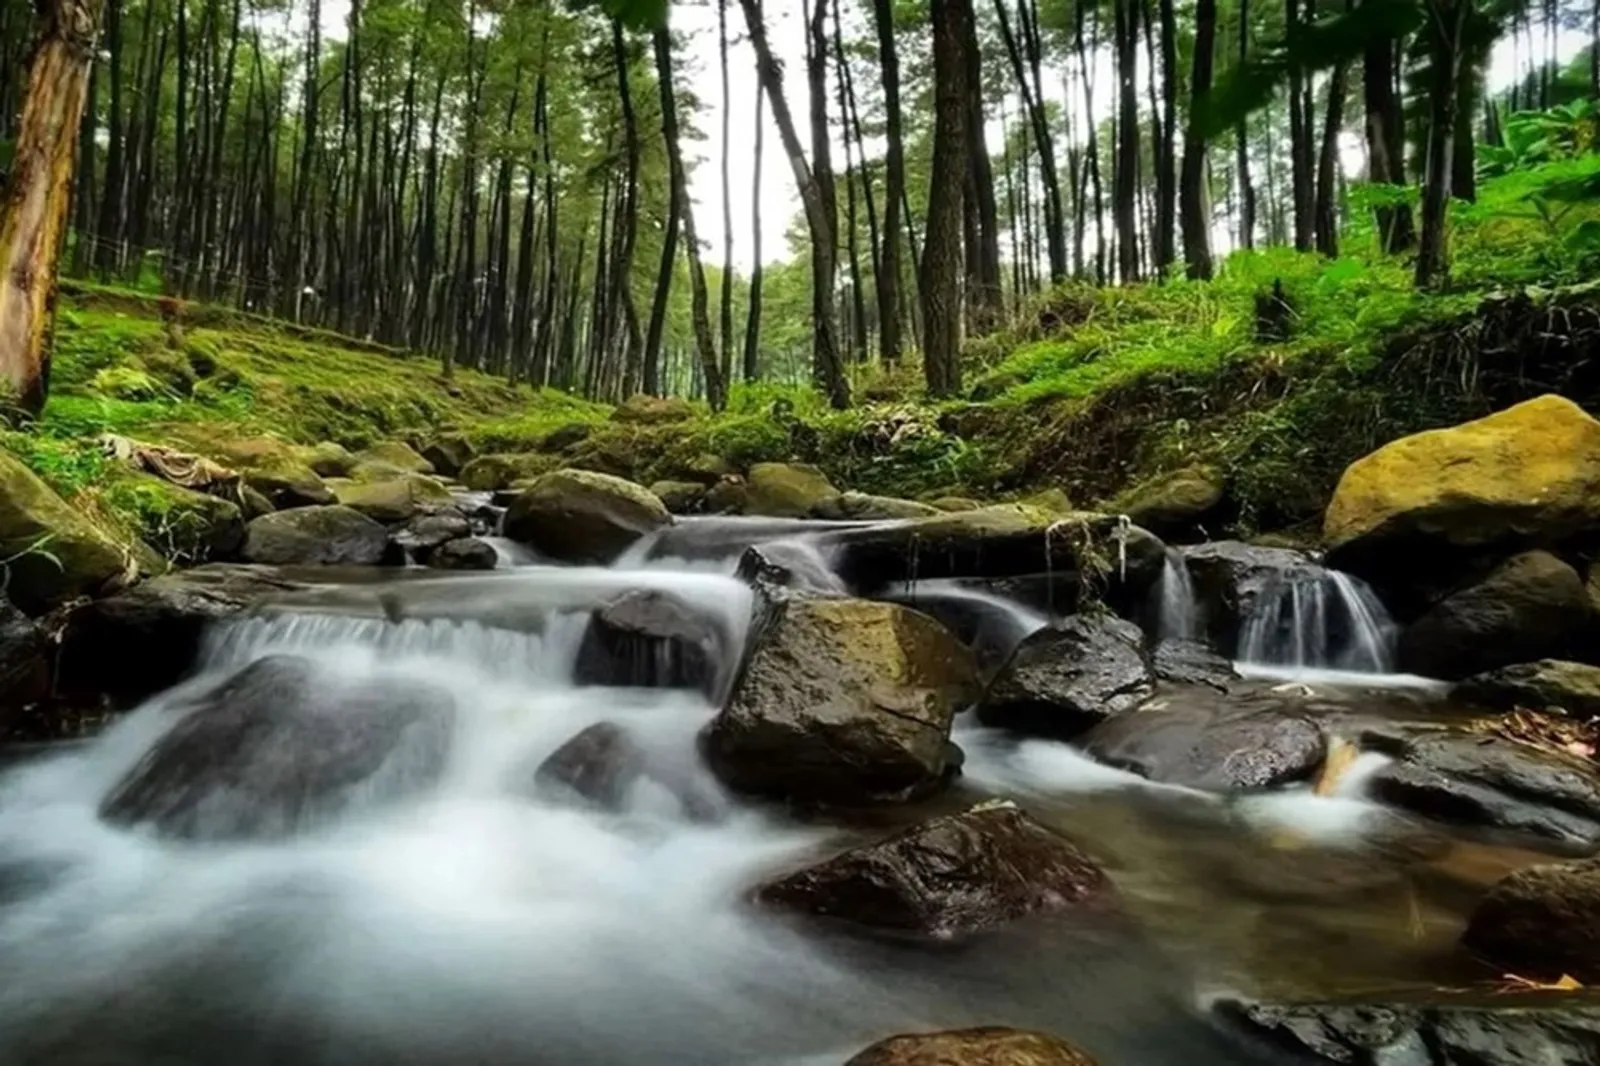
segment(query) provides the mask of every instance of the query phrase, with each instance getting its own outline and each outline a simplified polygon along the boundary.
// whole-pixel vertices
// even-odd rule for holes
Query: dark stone
[[[496,569],[499,559],[498,553],[492,545],[472,536],[444,542],[428,556],[428,566],[441,569],[483,571]]]
[[[1585,658],[1594,641],[1594,614],[1581,577],[1574,569],[1550,553],[1535,550],[1510,558],[1479,583],[1451,594],[1418,617],[1402,632],[1398,650],[1401,669],[1440,679],[1457,679],[1497,667],[1541,659]]]
[[[192,698],[182,717],[109,792],[100,806],[101,817],[114,824],[151,826],[159,835],[199,840],[216,840],[282,837],[321,822],[350,806],[396,800],[429,788],[442,773],[449,750],[455,710],[449,690],[413,679],[345,679],[298,656],[279,655],[261,659]]]
[[[0,597],[0,739],[8,732],[13,715],[50,696],[52,684],[51,642],[43,625],[29,617],[8,601]]]
[[[556,452],[563,451],[588,439],[592,431],[591,425],[584,423],[571,423],[552,430],[540,441],[539,450],[546,452]]]
[[[263,516],[248,523],[243,556],[247,562],[281,565],[375,565],[392,559],[387,532],[381,524],[349,508],[340,505],[296,508]]]
[[[1306,570],[1313,565],[1305,553],[1289,549],[1256,546],[1237,541],[1220,541],[1178,549],[1188,568],[1202,622],[1213,643],[1224,656],[1236,656],[1243,623],[1253,615],[1263,594],[1290,575]]]
[[[1523,708],[1537,710],[1555,709],[1582,718],[1600,718],[1600,667],[1574,662],[1547,659],[1536,662],[1511,665],[1469,677],[1450,690],[1453,700],[1489,709],[1510,711]]]
[[[1153,692],[1153,678],[1142,647],[1142,632],[1135,624],[1108,614],[1070,616],[1055,627],[1038,630],[1025,639],[993,678],[977,710],[983,724],[1039,736],[1070,740],[1106,720],[1137,707]]]
[[[1240,678],[1231,662],[1203,641],[1169,637],[1156,644],[1151,655],[1153,671],[1160,680],[1177,684],[1204,685],[1223,691]]]
[[[432,465],[434,472],[442,476],[453,478],[459,475],[462,470],[476,455],[475,449],[466,438],[457,436],[442,438],[426,445],[421,452],[422,457]]]
[[[1046,1032],[987,1026],[976,1028],[895,1036],[875,1043],[850,1059],[844,1066],[1098,1066],[1092,1057],[1055,1036]]]
[[[309,587],[288,579],[269,567],[231,564],[211,564],[161,576],[111,597],[90,602],[72,613],[67,620],[58,657],[58,688],[69,697],[85,701],[103,696],[119,707],[131,706],[177,683],[192,670],[205,629],[215,621],[241,613],[275,597]]]
[[[1081,738],[1082,749],[1094,759],[1163,783],[1222,792],[1268,789],[1312,778],[1327,755],[1327,741],[1320,729],[1310,719],[1274,708],[1239,706],[1218,701],[1185,702],[1181,692],[1152,706],[1109,719]]]
[[[1161,475],[1133,489],[1117,499],[1109,509],[1127,515],[1135,524],[1147,529],[1170,543],[1187,542],[1204,539],[1209,526],[1213,531],[1227,521],[1225,512],[1226,482],[1220,470],[1205,466],[1194,466]]]
[[[393,535],[393,541],[416,561],[425,562],[433,551],[446,542],[471,535],[473,531],[471,521],[457,509],[448,509],[433,513],[414,517],[399,531]]]
[[[1577,862],[1545,864],[1519,869],[1498,882],[1474,910],[1462,939],[1465,945],[1500,970],[1549,981],[1568,975],[1587,985],[1600,982],[1600,859]]]
[[[1320,1004],[1282,1005],[1221,1001],[1213,1008],[1219,1017],[1243,1039],[1294,1054],[1297,1061],[1392,1066],[1592,1066],[1600,1061],[1600,1007],[1564,1003],[1525,1007],[1518,1006],[1377,1004]]]
[[[1586,845],[1600,842],[1600,770],[1590,761],[1488,735],[1453,733],[1415,738],[1405,742],[1400,759],[1376,773],[1371,787],[1380,799],[1441,821],[1537,836],[1569,844]]]
[[[681,688],[695,688],[714,698],[726,644],[719,628],[688,603],[675,596],[656,590],[634,590],[593,612],[578,653],[574,675],[577,684]]]
[[[583,730],[560,747],[540,765],[535,773],[535,784],[546,793],[570,793],[607,811],[620,809],[630,788],[644,773],[644,755],[634,740],[623,727],[611,722],[599,722]]]
[[[959,937],[1035,914],[1085,905],[1106,907],[1115,901],[1115,889],[1102,870],[1070,841],[1034,821],[1013,805],[1006,803],[977,807],[962,813],[936,818],[881,841],[849,850],[822,863],[761,886],[756,897],[764,904],[841,920],[880,930],[942,938]]]

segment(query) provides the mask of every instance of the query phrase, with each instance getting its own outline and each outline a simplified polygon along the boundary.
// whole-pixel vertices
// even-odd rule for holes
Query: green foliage
[[[1496,177],[1542,164],[1572,158],[1595,149],[1598,113],[1593,100],[1580,100],[1554,107],[1547,111],[1524,111],[1509,116],[1505,121],[1502,144],[1479,143],[1477,147],[1479,175],[1483,177]]]

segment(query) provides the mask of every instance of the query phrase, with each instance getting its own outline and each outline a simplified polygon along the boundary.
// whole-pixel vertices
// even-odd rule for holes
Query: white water
[[[1155,588],[1156,612],[1156,637],[1157,641],[1170,639],[1185,640],[1197,639],[1201,634],[1199,611],[1191,578],[1186,562],[1180,553],[1169,549],[1165,554],[1162,572]]]
[[[1359,673],[1390,674],[1395,627],[1380,601],[1366,584],[1345,573],[1309,566],[1286,572],[1261,593],[1250,616],[1242,621],[1238,657],[1246,664],[1341,670]]]

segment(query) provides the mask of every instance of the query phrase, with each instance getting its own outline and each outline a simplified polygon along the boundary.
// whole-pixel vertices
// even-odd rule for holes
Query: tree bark
[[[1252,181],[1250,168],[1248,126],[1247,118],[1241,117],[1236,128],[1236,165],[1239,190],[1240,222],[1239,228],[1241,248],[1253,249],[1257,209],[1257,194]],[[1249,51],[1249,0],[1239,0],[1238,60],[1241,67],[1247,62]]]
[[[1217,10],[1216,0],[1197,0],[1195,18],[1195,47],[1189,118],[1185,133],[1180,190],[1181,223],[1187,276],[1194,279],[1209,279],[1213,273],[1210,239],[1210,223],[1205,186],[1206,166],[1206,145],[1200,131],[1200,115],[1211,90]]]
[[[962,43],[967,114],[964,137],[967,165],[968,200],[964,211],[974,219],[975,241],[966,249],[970,280],[968,298],[973,334],[982,336],[999,327],[1004,315],[999,243],[999,225],[992,166],[985,138],[982,61],[971,0],[959,0],[964,12],[962,20]]]
[[[1119,272],[1124,284],[1138,281],[1141,274],[1137,230],[1138,199],[1137,172],[1139,149],[1136,69],[1137,57],[1137,19],[1134,7],[1135,0],[1115,0],[1115,24],[1114,29],[1119,98],[1116,120],[1116,150],[1113,154],[1113,213],[1116,235]]]
[[[1406,184],[1404,156],[1404,120],[1399,96],[1396,90],[1396,53],[1400,44],[1391,38],[1381,38],[1368,42],[1363,55],[1363,89],[1366,143],[1369,162],[1369,180],[1378,184],[1401,186]],[[1410,248],[1415,240],[1412,212],[1406,204],[1377,208],[1376,215],[1382,250],[1395,254]]]
[[[1338,162],[1338,137],[1342,127],[1344,103],[1347,92],[1348,64],[1340,63],[1335,66],[1329,81],[1327,109],[1318,156],[1315,208],[1315,240],[1318,253],[1331,258],[1339,256],[1339,244],[1337,200]]]
[[[674,271],[680,227],[683,214],[683,192],[674,170],[669,178],[667,214],[657,275],[645,342],[643,362],[643,390],[652,395],[660,394],[661,347]],[[661,99],[663,134],[669,146],[669,152],[675,154],[676,118],[669,60],[662,57],[661,45],[655,45],[656,61]],[[667,36],[662,30],[655,37]]]
[[[764,127],[765,81],[758,77],[755,113],[755,127],[753,143],[751,216],[752,230],[752,267],[742,355],[743,380],[748,383],[756,381],[759,376],[759,345],[763,275],[760,198],[764,141]]]
[[[966,65],[962,43],[963,19],[970,16],[970,5],[964,0],[930,0],[933,47],[935,125],[928,214],[919,284],[923,309],[925,378],[930,396],[939,397],[953,396],[960,388],[960,275],[967,105]]]
[[[1423,28],[1432,71],[1422,205],[1422,220],[1414,277],[1417,288],[1430,288],[1443,283],[1448,273],[1447,214],[1453,167],[1453,154],[1463,33],[1470,0],[1425,0],[1427,10]]]
[[[902,312],[900,250],[901,206],[905,196],[904,144],[900,97],[900,73],[894,30],[893,0],[873,0],[874,21],[878,44],[886,123],[885,181],[882,248],[876,281],[879,322],[880,359],[886,364],[893,365],[900,359]]]

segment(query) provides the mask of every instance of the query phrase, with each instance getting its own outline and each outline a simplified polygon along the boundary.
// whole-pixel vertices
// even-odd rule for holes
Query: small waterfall
[[[1239,656],[1243,663],[1308,668],[1338,669],[1364,673],[1392,673],[1392,648],[1395,626],[1371,588],[1351,575],[1310,565],[1285,572],[1263,589],[1241,626]]]
[[[1155,640],[1193,640],[1201,637],[1197,603],[1188,567],[1181,555],[1175,551],[1169,550],[1165,553],[1162,574],[1155,588]]]

